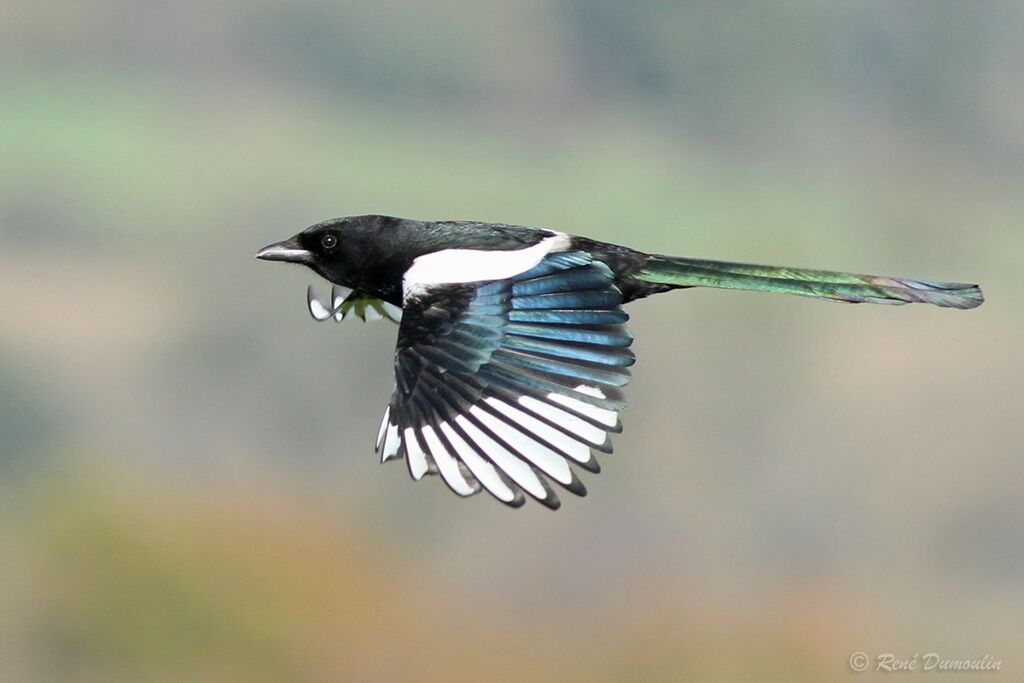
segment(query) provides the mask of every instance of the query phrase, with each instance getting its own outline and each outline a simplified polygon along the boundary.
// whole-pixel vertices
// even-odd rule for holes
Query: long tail
[[[629,277],[645,282],[685,287],[709,287],[792,294],[849,303],[863,302],[885,304],[927,303],[943,307],[970,309],[981,305],[985,299],[978,285],[802,269],[725,262],[682,257],[650,256],[644,268]]]

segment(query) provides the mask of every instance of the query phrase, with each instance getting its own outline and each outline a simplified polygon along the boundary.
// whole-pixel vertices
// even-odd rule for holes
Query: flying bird
[[[520,507],[528,496],[555,510],[560,505],[555,486],[581,496],[587,493],[574,467],[595,473],[600,471],[594,452],[611,453],[610,434],[622,431],[619,416],[626,404],[623,393],[634,360],[624,304],[651,295],[695,286],[793,294],[840,302],[892,304],[923,303],[964,310],[979,306],[984,300],[978,285],[737,263],[649,254],[625,247],[547,229],[471,221],[420,221],[377,215],[329,219],[257,252],[257,259],[303,264],[334,284],[326,304],[308,290],[307,305],[317,321],[386,318],[399,323],[394,365],[395,386],[378,431],[375,448],[383,462],[403,458],[414,481],[435,473],[460,497],[484,490],[506,505]]]

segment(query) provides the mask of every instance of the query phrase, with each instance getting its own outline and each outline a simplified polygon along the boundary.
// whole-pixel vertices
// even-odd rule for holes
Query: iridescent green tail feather
[[[735,263],[681,257],[651,256],[643,269],[630,276],[640,281],[684,287],[708,287],[792,294],[849,303],[865,302],[883,304],[927,303],[939,306],[964,309],[975,308],[983,303],[984,297],[978,285],[814,270]]]

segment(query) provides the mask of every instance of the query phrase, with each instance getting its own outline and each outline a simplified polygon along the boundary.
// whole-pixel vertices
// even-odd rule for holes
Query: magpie
[[[748,264],[658,255],[547,229],[472,221],[418,221],[377,214],[327,220],[257,252],[257,259],[304,264],[334,285],[326,304],[307,289],[308,310],[316,320],[389,319],[399,323],[394,364],[395,386],[377,435],[375,449],[383,462],[403,458],[414,481],[435,473],[460,497],[485,491],[509,506],[520,507],[528,496],[554,510],[560,506],[554,485],[581,496],[587,493],[574,468],[600,472],[594,452],[611,453],[610,434],[622,431],[619,416],[626,404],[623,394],[634,360],[624,303],[676,289],[708,287],[792,294],[839,302],[892,304],[923,303],[966,310],[981,305],[984,296],[977,285]]]

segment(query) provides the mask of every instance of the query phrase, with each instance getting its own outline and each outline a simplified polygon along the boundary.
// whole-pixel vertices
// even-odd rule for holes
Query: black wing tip
[[[545,498],[540,498],[533,496],[534,499],[546,508],[552,511],[557,511],[561,506],[561,501],[553,492],[549,492]]]
[[[588,492],[585,486],[575,473],[571,471],[571,480],[567,483],[560,483],[561,487],[579,497],[586,497]]]
[[[504,505],[512,509],[517,509],[521,508],[525,505],[526,499],[524,495],[520,491],[516,491],[513,500],[509,501],[498,499]]]

